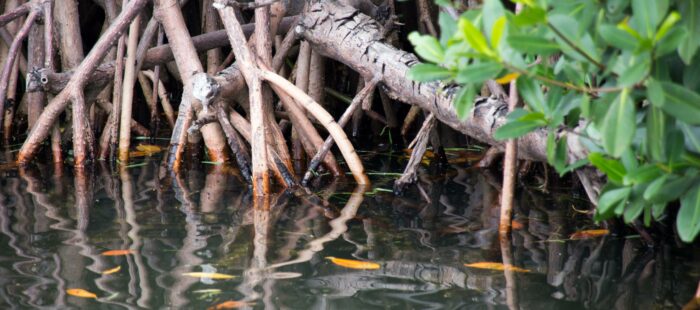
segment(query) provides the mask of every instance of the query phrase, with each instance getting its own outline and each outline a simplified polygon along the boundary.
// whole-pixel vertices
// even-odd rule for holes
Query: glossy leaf
[[[463,84],[477,84],[485,82],[487,80],[495,78],[502,69],[502,67],[499,63],[488,61],[480,62],[468,65],[464,70],[460,70],[456,78],[456,82]]]
[[[681,24],[685,27],[690,35],[686,36],[678,47],[678,53],[684,63],[689,64],[691,63],[695,54],[700,46],[700,36],[696,35],[700,32],[700,1],[694,0],[690,0],[686,1],[679,1],[679,10],[682,16]]]
[[[375,270],[380,268],[380,265],[378,263],[362,261],[355,260],[349,259],[344,259],[333,257],[325,257],[329,260],[334,264],[343,267],[351,269],[356,269]]]
[[[598,28],[598,32],[605,41],[607,43],[610,45],[623,50],[627,50],[631,51],[637,48],[638,42],[633,36],[615,26],[611,25],[602,25]]]
[[[524,102],[536,112],[545,113],[545,99],[544,94],[540,87],[539,83],[538,83],[531,78],[523,76],[518,79],[518,92]]]
[[[87,298],[96,299],[97,295],[89,291],[83,289],[77,288],[66,289],[66,293],[69,295],[82,298]]]
[[[647,154],[654,160],[662,162],[666,160],[666,139],[668,123],[668,118],[664,112],[658,107],[653,106],[648,109],[646,123],[646,140]]]
[[[496,262],[475,262],[477,263],[464,264],[464,266],[472,268],[484,269],[500,271],[508,270],[509,271],[521,272],[526,273],[531,271],[529,270],[514,266]]]
[[[664,92],[664,100],[660,106],[665,112],[689,124],[698,125],[700,124],[700,94],[674,83],[668,82],[660,82],[661,85]],[[653,105],[658,103],[652,101]]]
[[[700,186],[696,185],[693,189],[681,198],[681,207],[677,216],[676,224],[679,237],[685,242],[692,242],[700,232]]]
[[[445,79],[451,76],[451,72],[447,69],[443,67],[431,64],[427,64],[421,63],[422,64],[417,64],[410,68],[408,74],[408,78],[420,82],[426,82]]]
[[[621,203],[625,203],[629,196],[631,192],[631,187],[623,187],[619,188],[607,190],[602,193],[599,199],[597,209],[597,215],[604,217],[611,214],[612,211]]]
[[[458,28],[462,31],[464,36],[466,40],[474,50],[483,55],[489,57],[494,57],[496,56],[487,43],[486,39],[482,33],[472,22],[465,18],[461,18],[458,22]]]
[[[474,98],[476,95],[476,90],[474,85],[469,84],[464,86],[459,90],[455,96],[454,103],[457,114],[458,117],[463,120],[467,118],[473,107],[474,103]]]
[[[623,90],[618,96],[610,107],[604,119],[601,130],[603,146],[608,153],[615,157],[621,156],[623,152],[627,150],[631,144],[636,130],[635,117],[635,109],[634,104],[629,96],[628,90]]]
[[[548,56],[559,51],[560,49],[557,43],[541,37],[537,37],[530,35],[513,34],[508,36],[507,40],[510,46],[519,51],[524,53],[544,56]]]
[[[236,276],[225,274],[220,273],[200,272],[190,272],[188,273],[183,273],[184,277],[185,276],[196,278],[214,279],[217,280],[226,280],[236,278]]]
[[[443,61],[444,57],[444,51],[437,39],[431,36],[427,35],[421,35],[416,32],[412,32],[408,37],[409,41],[413,44],[415,48],[415,52],[422,58],[430,62],[439,63]]]
[[[495,49],[497,49],[500,45],[500,43],[506,28],[506,24],[507,20],[505,16],[501,16],[500,18],[496,20],[492,28],[490,36],[490,40],[491,46]]]
[[[542,113],[530,112],[516,119],[511,119],[505,124],[498,128],[494,134],[494,138],[497,140],[502,140],[520,137],[540,127],[546,126],[546,121]]]
[[[591,163],[597,168],[606,174],[609,180],[619,184],[623,183],[623,179],[627,172],[625,168],[620,161],[612,159],[605,158],[602,154],[593,152],[589,154],[588,158]]]

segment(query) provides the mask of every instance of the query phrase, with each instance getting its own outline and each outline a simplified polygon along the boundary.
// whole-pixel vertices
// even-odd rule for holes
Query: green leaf
[[[532,35],[512,34],[508,36],[507,41],[511,47],[521,52],[536,55],[547,56],[557,52],[560,50],[559,46],[556,42],[540,37]]]
[[[690,64],[700,45],[700,36],[696,35],[700,32],[700,1],[694,0],[688,0],[686,1],[679,1],[679,10],[682,15],[682,19],[681,23],[685,26],[689,34],[678,47],[678,51],[681,58],[686,64]]]
[[[615,157],[621,156],[623,152],[627,150],[631,144],[636,130],[635,117],[635,109],[634,104],[629,96],[629,89],[624,89],[618,96],[608,110],[604,119],[601,130],[603,146],[608,153]]]
[[[654,41],[658,41],[662,39],[666,35],[673,25],[674,25],[681,19],[681,15],[677,12],[671,12],[667,17],[659,28],[655,35],[654,40]]]
[[[632,0],[632,7],[633,15],[632,22],[636,25],[638,30],[648,38],[653,38],[656,31],[656,28],[663,16],[660,14],[665,14],[665,11],[659,11],[664,9],[659,7],[659,2],[666,2],[666,8],[668,5],[666,0],[657,0],[653,1],[643,0]]]
[[[544,94],[541,89],[539,84],[532,78],[525,76],[520,76],[517,81],[518,92],[525,103],[536,112],[544,113],[546,116],[545,105],[545,99]]]
[[[623,177],[623,182],[625,185],[640,184],[651,182],[655,180],[661,176],[664,172],[654,164],[648,164],[643,166],[629,170],[627,174]]]
[[[499,20],[503,20],[502,28],[505,21],[505,11],[503,6],[500,0],[484,0],[482,8],[483,22],[486,33],[493,34]],[[493,48],[497,45],[492,43]],[[492,35],[491,40],[493,42],[493,36]]]
[[[696,153],[700,153],[700,127],[695,126],[691,126],[683,122],[677,122],[684,135],[685,143],[685,147]]]
[[[655,56],[657,58],[677,50],[678,46],[681,44],[688,34],[685,28],[679,27],[675,27],[670,30],[668,34],[658,41],[656,45]]]
[[[667,204],[665,203],[660,203],[656,204],[653,204],[652,207],[652,214],[655,220],[660,220],[661,218],[664,214]]]
[[[672,82],[660,82],[661,85],[664,92],[665,98],[661,105],[658,105],[667,113],[689,124],[696,125],[700,124],[700,94]],[[652,100],[652,104],[659,104]]]
[[[427,35],[421,35],[416,32],[412,32],[408,37],[409,41],[414,45],[415,51],[420,57],[430,62],[437,63],[442,63],[444,59],[444,51],[437,39],[431,36]]]
[[[540,23],[544,23],[546,20],[546,16],[547,12],[543,8],[531,6],[527,6],[522,9],[521,12],[514,17],[514,21],[515,25],[520,27],[532,25]]]
[[[496,20],[492,28],[490,38],[491,43],[490,41],[492,47],[496,49],[499,47],[501,39],[505,30],[506,26],[506,21],[507,21],[505,16],[501,16],[500,18]]]
[[[641,215],[644,210],[645,204],[643,200],[641,199],[634,199],[625,209],[623,217],[625,223],[628,224],[632,223],[633,221]]]
[[[647,153],[653,160],[661,162],[666,161],[666,148],[665,146],[668,122],[668,117],[659,107],[651,106],[648,110],[646,117],[646,134],[647,138],[645,142],[647,147]]]
[[[644,61],[648,59],[642,59],[640,62],[628,65],[626,69],[623,71],[618,80],[618,86],[625,87],[634,85],[640,81],[648,74],[650,67],[649,61]]]
[[[605,41],[605,42],[614,47],[618,48],[622,50],[631,51],[636,49],[638,45],[637,40],[633,36],[626,32],[612,25],[602,25],[598,28],[598,32]]]
[[[606,174],[608,178],[608,180],[618,184],[622,184],[624,178],[627,173],[626,170],[620,161],[612,159],[605,158],[601,153],[589,153],[588,157],[589,161],[597,168]]]
[[[599,198],[596,216],[606,217],[610,215],[619,204],[624,204],[628,198],[631,192],[631,187],[621,187],[623,188],[618,188],[604,191]]]
[[[472,22],[465,18],[460,18],[458,25],[459,28],[463,33],[467,41],[473,49],[485,56],[492,58],[497,56],[493,50],[489,47],[485,37],[482,33]]]
[[[663,106],[665,98],[664,90],[661,84],[657,80],[649,78],[646,83],[647,89],[647,95],[648,99],[652,102],[652,104],[658,107]]]
[[[417,64],[410,68],[407,76],[410,79],[421,82],[426,82],[445,79],[451,76],[451,72],[447,69],[436,65],[430,64],[424,64],[420,63],[422,64]]]
[[[475,63],[469,65],[464,69],[460,70],[457,75],[456,81],[461,84],[470,83],[475,83],[473,84],[481,83],[487,80],[495,78],[503,68],[502,65],[496,62],[488,61],[483,62]]]
[[[447,46],[449,39],[453,36],[457,29],[457,24],[455,20],[448,14],[444,12],[440,12],[438,19],[438,23],[440,27],[440,42],[443,46]]]
[[[470,112],[474,104],[474,99],[476,92],[474,85],[468,84],[462,87],[458,92],[454,100],[455,107],[458,117],[462,120],[466,119]]]
[[[510,120],[505,124],[498,128],[494,134],[494,138],[497,140],[502,140],[520,137],[538,128],[546,125],[546,121],[543,114],[535,112],[530,112],[514,120]]]
[[[643,195],[644,199],[653,203],[660,203],[669,202],[678,199],[681,195],[685,193],[687,189],[697,181],[696,177],[691,175],[679,177],[669,178],[667,174],[649,184]]]
[[[679,236],[684,242],[692,242],[700,231],[700,186],[697,186],[681,198],[681,206],[676,219],[676,224]]]

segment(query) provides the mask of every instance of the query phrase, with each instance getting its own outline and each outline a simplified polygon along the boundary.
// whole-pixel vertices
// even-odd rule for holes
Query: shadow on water
[[[266,199],[254,200],[232,167],[211,165],[176,177],[162,173],[156,161],[148,163],[114,173],[102,165],[93,172],[59,174],[50,167],[11,168],[0,171],[0,308],[206,308],[228,301],[240,301],[245,307],[273,309],[450,308],[603,308],[626,309],[680,307],[693,295],[700,268],[695,260],[696,247],[677,248],[674,244],[661,244],[654,248],[646,247],[637,236],[609,236],[580,240],[570,240],[571,233],[596,226],[580,211],[589,208],[585,203],[564,190],[546,194],[526,187],[521,188],[514,214],[514,230],[511,240],[497,240],[499,180],[488,172],[454,165],[442,178],[421,172],[417,186],[400,198],[387,192],[398,168],[382,160],[372,188],[354,188],[351,184],[335,182],[313,192],[301,190],[277,193]],[[325,258],[330,256],[379,263],[380,269],[364,270],[344,268]],[[501,262],[531,271],[525,272],[474,269],[463,265],[478,262]],[[218,273],[236,276],[225,280],[187,276],[192,272]],[[97,294],[97,298],[80,298],[66,293],[75,287]],[[108,256],[101,254],[109,250],[128,250],[128,255]]]

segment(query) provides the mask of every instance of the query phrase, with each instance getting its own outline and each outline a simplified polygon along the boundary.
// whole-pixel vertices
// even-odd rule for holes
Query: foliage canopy
[[[560,1],[544,0],[512,0],[523,7],[517,15],[506,8],[500,0],[485,0],[480,8],[466,11],[455,19],[445,12],[439,14],[440,38],[413,33],[409,37],[417,54],[427,62],[415,65],[410,72],[410,78],[420,81],[444,80],[462,85],[454,101],[459,116],[464,118],[473,107],[474,98],[485,81],[492,80],[505,84],[517,78],[518,91],[526,106],[510,113],[506,124],[496,131],[496,139],[515,138],[541,128],[548,130],[547,150],[548,160],[561,175],[586,164],[592,164],[607,175],[607,182],[599,198],[596,219],[601,220],[617,216],[629,223],[641,218],[646,225],[665,216],[667,205],[680,200],[680,210],[676,219],[678,232],[682,240],[690,243],[700,232],[700,55],[700,0],[615,0],[601,1],[579,0]],[[587,159],[567,163],[567,136],[578,135],[590,152]],[[440,6],[452,6],[448,0],[438,0]]]

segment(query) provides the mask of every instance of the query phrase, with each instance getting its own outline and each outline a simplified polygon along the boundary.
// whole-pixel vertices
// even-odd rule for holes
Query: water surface
[[[499,178],[487,171],[468,168],[466,164],[453,164],[442,177],[421,171],[418,184],[400,198],[389,192],[395,174],[403,169],[395,158],[375,155],[372,169],[373,187],[366,189],[355,188],[351,180],[326,184],[309,191],[275,193],[267,203],[255,203],[232,167],[207,165],[177,177],[159,171],[158,162],[148,161],[116,174],[103,167],[77,177],[66,171],[59,177],[47,166],[3,170],[0,194],[0,308],[205,309],[227,301],[240,301],[256,309],[578,309],[678,308],[692,297],[700,272],[696,247],[680,247],[672,240],[650,247],[634,232],[625,236],[617,234],[582,240],[568,239],[576,231],[599,228],[584,211],[591,208],[572,186],[551,184],[546,194],[533,183],[520,187],[514,216],[516,228],[507,244],[501,245],[497,237]],[[505,261],[531,272],[508,272],[464,267],[468,263]],[[357,270],[334,265],[327,256],[379,263],[379,270]],[[218,280],[185,276],[188,272],[212,272],[233,275],[234,279]],[[80,298],[65,293],[75,287],[97,294],[97,298]],[[105,256],[100,253],[116,250],[132,250],[130,255]],[[102,272],[119,267],[118,271],[109,275]]]

